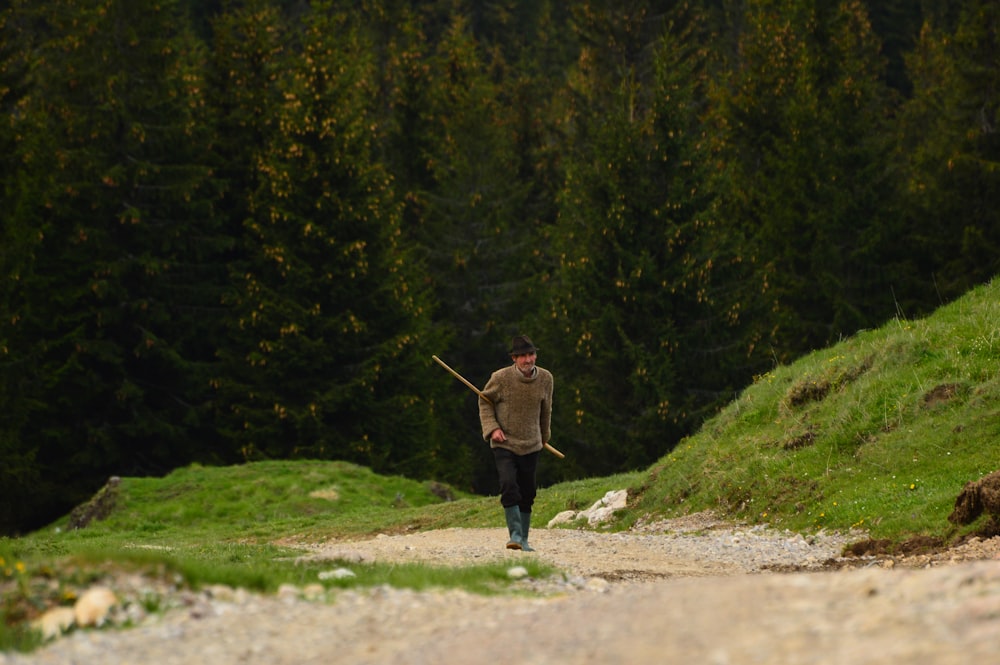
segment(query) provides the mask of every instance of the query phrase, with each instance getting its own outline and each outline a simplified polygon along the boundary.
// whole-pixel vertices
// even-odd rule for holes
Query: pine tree
[[[738,59],[730,60],[731,75],[717,89],[711,118],[720,141],[719,158],[724,166],[713,186],[719,194],[718,217],[726,235],[745,238],[744,254],[751,263],[758,291],[742,300],[743,312],[761,326],[755,336],[758,351],[772,352],[783,361],[893,315],[890,280],[879,268],[878,251],[894,240],[884,236],[883,219],[891,189],[885,182],[888,149],[884,132],[887,102],[878,53],[879,48],[860,2],[846,1],[832,6],[807,0],[762,0],[746,4],[745,30],[738,39]]]
[[[42,3],[13,2],[3,28],[31,62],[30,76],[18,80],[17,112],[11,116],[14,140],[8,159],[17,172],[5,172],[3,298],[2,413],[18,415],[1,429],[40,473],[34,501],[40,515],[51,516],[94,490],[110,474],[163,472],[179,459],[192,458],[206,429],[199,406],[207,386],[206,368],[212,361],[211,339],[222,281],[213,257],[227,242],[213,230],[202,129],[198,48],[172,1],[143,9],[124,2],[83,3],[54,1]]]
[[[383,137],[380,154],[403,201],[404,240],[419,252],[427,267],[426,281],[437,302],[435,323],[439,344],[437,352],[480,386],[498,365],[510,362],[505,353],[511,334],[537,329],[530,319],[551,261],[546,255],[545,234],[555,215],[554,193],[558,186],[558,146],[547,125],[547,104],[556,86],[551,77],[559,74],[564,33],[551,26],[565,20],[564,9],[547,3],[495,3],[472,10],[472,18],[445,2],[404,12],[394,2],[367,3],[385,5],[378,13],[370,9],[365,24],[375,26],[383,75]],[[489,451],[480,438],[475,396],[442,374],[451,395],[452,435],[463,437],[476,458],[474,486],[481,491],[495,491],[495,471]]]
[[[432,418],[430,304],[409,252],[400,245],[399,211],[387,172],[374,158],[373,90],[377,87],[369,50],[360,29],[344,14],[318,4],[302,19],[301,46],[280,59],[282,106],[273,110],[274,130],[258,160],[262,186],[250,195],[247,227],[248,257],[225,373],[218,380],[228,434],[248,459],[309,457],[347,459],[383,472],[397,472],[420,477],[451,477],[464,471],[460,455],[453,456],[437,433]]]
[[[882,53],[885,59],[885,73],[887,85],[901,96],[908,96],[913,89],[906,71],[905,60],[906,54],[912,51],[918,37],[923,17],[922,0],[866,0],[865,4],[873,29],[882,44]],[[936,2],[939,8],[946,3]]]
[[[230,332],[239,328],[242,312],[242,285],[251,268],[253,247],[245,231],[253,216],[251,208],[254,195],[268,187],[267,175],[261,167],[265,155],[280,130],[278,126],[279,109],[285,101],[280,81],[289,46],[295,38],[286,16],[273,0],[228,1],[211,22],[212,43],[206,69],[206,98],[215,131],[215,139],[212,146],[213,178],[220,191],[215,215],[234,243],[225,261],[230,287],[221,297],[226,309],[219,323],[223,332],[215,338],[219,363],[210,381],[215,391],[209,404],[214,414],[213,422],[219,437],[218,449],[213,454],[221,461],[244,461],[248,456],[234,440],[242,431],[242,422],[232,414],[231,372],[240,366],[238,340]]]
[[[520,110],[507,104],[507,66],[501,53],[484,54],[463,16],[455,16],[435,44],[422,41],[418,36],[431,29],[414,26],[398,56],[392,82],[393,112],[388,123],[386,160],[404,204],[403,238],[420,254],[426,267],[425,282],[434,295],[439,354],[474,383],[483,385],[493,369],[505,362],[506,345],[523,310],[526,287],[537,270],[534,241],[537,222],[527,209],[531,186],[520,171],[516,123]],[[442,374],[458,419],[457,426],[484,476],[473,481],[480,487],[495,481],[495,471],[479,436],[475,397]]]
[[[271,138],[280,130],[276,127],[277,108],[284,102],[278,82],[285,51],[294,37],[287,19],[272,0],[248,0],[226,4],[227,9],[213,19],[212,26],[212,51],[208,59],[206,96],[213,116],[216,135],[212,150],[215,163],[213,178],[222,189],[218,212],[229,224],[229,233],[237,238],[243,234],[243,223],[251,216],[247,209],[250,195],[265,186],[266,178],[257,165]],[[231,261],[236,279],[242,274],[239,262],[243,252],[237,247]]]
[[[714,376],[696,387],[688,374],[698,361],[704,369],[705,323],[712,309],[701,290],[713,263],[698,254],[699,218],[709,203],[703,187],[705,158],[698,117],[703,58],[690,35],[704,27],[680,10],[668,15],[672,21],[645,20],[641,11],[598,11],[592,6],[593,35],[629,35],[638,42],[611,42],[610,53],[595,45],[583,52],[572,90],[580,102],[571,122],[576,137],[560,201],[560,220],[555,233],[560,265],[554,280],[547,332],[553,343],[563,397],[555,428],[569,439],[584,473],[603,473],[640,467],[664,454],[703,417],[712,400]],[[605,96],[606,85],[617,79],[615,95]],[[660,36],[654,26],[663,21]]]
[[[953,30],[943,21],[926,23],[918,47],[908,62],[914,85],[913,97],[903,108],[900,115],[899,164],[903,176],[909,255],[913,278],[908,290],[911,315],[924,311],[994,276],[1000,269],[1000,123],[1000,66],[997,55],[1000,50],[1000,11],[994,2],[966,2]]]
[[[531,259],[534,246],[531,220],[523,219],[528,186],[519,180],[514,130],[515,114],[503,104],[502,86],[494,82],[463,19],[457,17],[428,61],[431,73],[424,92],[424,162],[427,166],[424,187],[412,193],[422,206],[414,226],[406,230],[426,254],[433,288],[455,333],[456,352],[463,366],[471,367],[497,350],[497,342],[505,343],[519,307],[518,299],[531,272]]]

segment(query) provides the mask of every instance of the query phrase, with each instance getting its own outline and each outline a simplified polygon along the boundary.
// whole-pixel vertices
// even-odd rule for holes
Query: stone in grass
[[[91,587],[77,601],[74,606],[74,612],[76,625],[81,627],[100,626],[107,620],[109,612],[118,602],[117,597],[110,589],[103,587]]]
[[[49,640],[59,636],[71,628],[75,622],[75,615],[74,608],[68,607],[56,607],[47,611],[34,622],[34,628],[42,634],[44,640]]]
[[[318,574],[319,580],[346,579],[357,577],[355,573],[349,569],[345,568],[338,568],[334,570],[323,571]]]
[[[586,519],[590,526],[595,526],[610,519],[615,512],[626,507],[628,496],[626,489],[608,491],[605,495],[586,510],[582,511],[562,511],[549,521],[547,525],[550,528],[563,524],[567,524],[579,519]]]
[[[58,607],[48,610],[33,623],[34,628],[40,632],[45,640],[52,639],[61,635],[74,626],[81,627],[102,626],[108,619],[110,612],[118,603],[117,597],[110,589],[103,587],[92,587],[85,592],[72,607]]]
[[[519,579],[523,579],[529,575],[528,571],[525,567],[521,566],[515,566],[508,569],[507,572],[508,577],[515,580]]]

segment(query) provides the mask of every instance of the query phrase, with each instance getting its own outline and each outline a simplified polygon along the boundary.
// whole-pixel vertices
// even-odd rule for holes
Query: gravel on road
[[[327,591],[310,599],[303,590],[287,589],[271,597],[216,586],[199,592],[178,590],[163,612],[137,617],[133,628],[78,630],[29,655],[0,654],[0,665],[45,664],[313,664],[473,664],[512,660],[524,663],[692,662],[722,665],[749,663],[968,663],[980,658],[995,659],[1000,637],[1000,538],[972,541],[959,548],[909,557],[843,557],[844,546],[862,535],[823,533],[808,537],[774,529],[725,524],[708,513],[642,525],[623,533],[563,529],[534,529],[530,539],[536,553],[506,551],[503,529],[453,529],[376,537],[365,541],[315,543],[302,556],[329,561],[332,568],[368,561],[421,561],[442,566],[508,560],[513,567],[533,556],[565,572],[551,579],[518,581],[530,594],[488,597],[459,591],[414,591],[384,587],[363,590]],[[141,580],[119,580],[115,590],[121,598],[142,594]]]

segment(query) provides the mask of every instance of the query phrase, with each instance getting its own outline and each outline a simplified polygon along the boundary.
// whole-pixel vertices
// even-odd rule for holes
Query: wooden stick
[[[544,448],[559,458],[564,460],[565,455],[555,448],[548,443],[543,443]]]
[[[449,372],[473,391],[483,400],[492,405],[492,401],[485,395],[474,385],[445,363],[437,355],[432,355],[432,358]],[[561,459],[565,458],[565,455],[549,444],[543,443],[544,448]]]
[[[466,385],[482,399],[492,404],[491,400],[487,397],[475,386],[441,360],[438,356],[434,355],[431,357],[448,371],[456,378]]]

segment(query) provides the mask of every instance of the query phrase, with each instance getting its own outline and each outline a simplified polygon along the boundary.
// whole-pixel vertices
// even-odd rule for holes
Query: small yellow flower
[[[915,489],[915,484],[910,483],[912,484],[910,484],[910,488],[911,490]]]
[[[24,573],[26,569],[25,564],[22,562],[18,561],[15,565],[16,570],[20,573]]]

